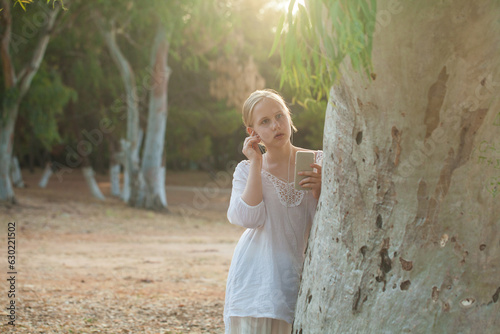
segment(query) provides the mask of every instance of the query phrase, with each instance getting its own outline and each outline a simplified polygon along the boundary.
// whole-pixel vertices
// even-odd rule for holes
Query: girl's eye
[[[276,119],[279,120],[283,115],[282,114],[278,114],[277,116],[276,114]]]
[[[267,119],[266,119],[262,121],[261,124],[267,124],[269,120]]]

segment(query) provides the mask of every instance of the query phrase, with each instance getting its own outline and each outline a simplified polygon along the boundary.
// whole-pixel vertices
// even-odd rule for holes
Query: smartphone
[[[308,151],[297,151],[295,159],[295,189],[300,190],[310,190],[310,188],[304,188],[298,183],[308,176],[302,175],[298,175],[298,172],[303,171],[313,171],[313,167],[309,166],[315,162],[315,153]]]

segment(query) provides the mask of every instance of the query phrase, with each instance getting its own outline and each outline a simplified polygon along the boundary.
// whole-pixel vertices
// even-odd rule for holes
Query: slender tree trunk
[[[394,1],[377,1],[378,15],[386,20],[374,37],[372,60],[375,69],[371,80],[349,69],[348,63],[341,71],[342,81],[332,88],[325,125],[322,193],[310,236],[296,311],[293,333],[497,333],[500,326],[500,219],[500,143],[499,139],[500,83],[500,12],[497,2],[484,0],[443,2],[428,1],[400,2],[394,7]]]
[[[2,18],[3,33],[1,36],[0,51],[0,55],[2,63],[4,82],[3,108],[0,112],[3,116],[0,122],[0,201],[15,202],[14,194],[9,176],[10,164],[13,144],[14,132],[14,126],[17,118],[19,106],[23,97],[27,92],[34,76],[37,72],[42,61],[50,38],[50,33],[54,26],[58,14],[60,10],[59,5],[43,14],[47,16],[46,25],[42,29],[37,43],[32,52],[31,57],[17,76],[10,53],[10,47],[12,31],[12,18],[10,10],[11,2],[7,0],[3,0],[2,3],[3,10],[0,14]]]
[[[139,201],[141,185],[140,166],[139,156],[140,144],[139,110],[138,105],[136,84],[135,75],[130,64],[121,51],[116,41],[115,31],[113,26],[109,29],[104,27],[102,21],[98,21],[107,46],[114,61],[122,77],[125,89],[127,104],[127,136],[128,148],[123,151],[125,155],[125,173],[128,175],[124,178],[128,183],[125,187],[124,198],[130,205],[135,206],[137,201]]]
[[[100,200],[105,200],[105,198],[100,189],[95,179],[95,173],[93,169],[87,156],[84,156],[83,159],[82,173],[91,193],[93,197],[94,197]]]
[[[124,169],[123,178],[123,189],[121,195],[123,201],[128,203],[130,196],[130,176],[129,165],[127,162],[127,158],[129,155],[128,150],[129,152],[130,147],[129,142],[125,139],[121,138],[120,143],[121,151],[123,155],[123,163]]]
[[[13,94],[4,94],[2,101],[3,107],[1,111],[3,117],[0,120],[0,202],[4,201],[15,203],[14,193],[9,175],[12,150],[13,146],[14,126],[18,111],[18,104],[12,96],[7,100],[7,96]],[[0,16],[2,19],[3,33],[1,37],[0,52],[1,57],[4,81],[4,87],[5,93],[13,91],[17,81],[10,53],[10,45],[12,30],[12,19],[10,9],[11,3],[7,0],[2,1],[3,12],[0,12]]]
[[[121,147],[123,156],[124,176],[122,198],[124,202],[128,203],[134,207],[137,202],[141,191],[144,186],[136,186],[144,183],[139,180],[139,174],[140,170],[135,174],[137,178],[133,179],[132,177],[132,173],[130,170],[131,166],[129,158],[134,154],[131,150],[130,142],[122,138],[120,142]],[[140,128],[139,135],[139,141],[137,146],[137,150],[141,145],[143,136],[143,132]],[[134,187],[133,183],[137,184]],[[132,200],[133,197],[137,200]]]
[[[41,188],[45,188],[47,185],[49,180],[53,173],[52,168],[52,166],[50,162],[47,163],[41,178],[38,185]]]
[[[110,165],[110,173],[111,195],[114,196],[119,197],[121,196],[120,177],[120,165],[119,163],[115,163]]]
[[[105,200],[105,198],[100,189],[95,179],[95,173],[92,168],[92,167],[88,166],[82,168],[82,172],[85,179],[90,190],[92,195],[96,198],[100,199],[101,200]]]
[[[145,200],[144,207],[151,209],[163,209],[167,207],[165,184],[165,166],[162,166],[162,158],[164,150],[165,134],[167,119],[167,97],[168,81],[171,71],[167,64],[169,47],[165,32],[165,28],[161,25],[159,25],[155,38],[152,50],[151,66],[153,70],[151,84],[148,123],[145,144],[142,161],[142,171],[145,181]]]
[[[109,141],[110,163],[109,172],[110,175],[111,193],[112,196],[120,197],[121,195],[120,178],[120,174],[123,157],[122,152],[117,151],[115,142],[111,138]]]
[[[5,123],[0,122],[0,202],[7,202],[16,203],[15,197],[10,177],[10,165],[13,143],[15,117],[9,117],[5,121]],[[4,112],[7,112],[9,116],[13,114],[17,114],[17,111],[4,109]]]
[[[10,174],[12,183],[14,187],[20,188],[24,188],[25,187],[19,163],[17,157],[13,156],[11,162],[10,170],[11,170]]]
[[[139,129],[138,141],[136,146],[132,148],[131,144],[128,146],[128,150],[125,155],[126,162],[129,167],[129,174],[128,178],[129,194],[128,200],[125,201],[131,206],[137,207],[141,207],[144,199],[144,179],[140,169],[138,168],[139,164],[139,152],[142,142],[144,135],[143,129]]]

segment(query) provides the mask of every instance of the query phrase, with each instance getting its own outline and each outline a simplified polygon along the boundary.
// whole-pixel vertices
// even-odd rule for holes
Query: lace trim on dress
[[[286,207],[295,207],[299,205],[302,201],[306,192],[305,190],[296,190],[294,186],[294,182],[289,183],[275,176],[269,172],[263,169],[262,172],[266,175],[273,185],[278,195],[278,197],[282,205]],[[316,163],[321,162],[323,158],[323,151],[315,151],[316,155],[315,159]],[[250,161],[245,161],[248,166]]]
[[[278,197],[282,205],[286,207],[295,207],[299,205],[304,197],[306,191],[300,190],[296,190],[294,187],[294,182],[288,183],[273,175],[264,169],[263,172],[269,179],[273,185],[278,195]]]

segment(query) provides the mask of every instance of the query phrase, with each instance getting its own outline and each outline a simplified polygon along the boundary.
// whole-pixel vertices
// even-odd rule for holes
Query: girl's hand
[[[302,180],[299,184],[303,187],[310,188],[315,199],[319,199],[321,192],[321,176],[322,166],[315,163],[309,165],[317,170],[310,171],[302,171],[297,174],[302,175],[309,176]]]
[[[244,140],[242,152],[250,161],[262,161],[262,154],[257,144],[261,142],[261,141],[260,137],[253,131],[251,135]]]

